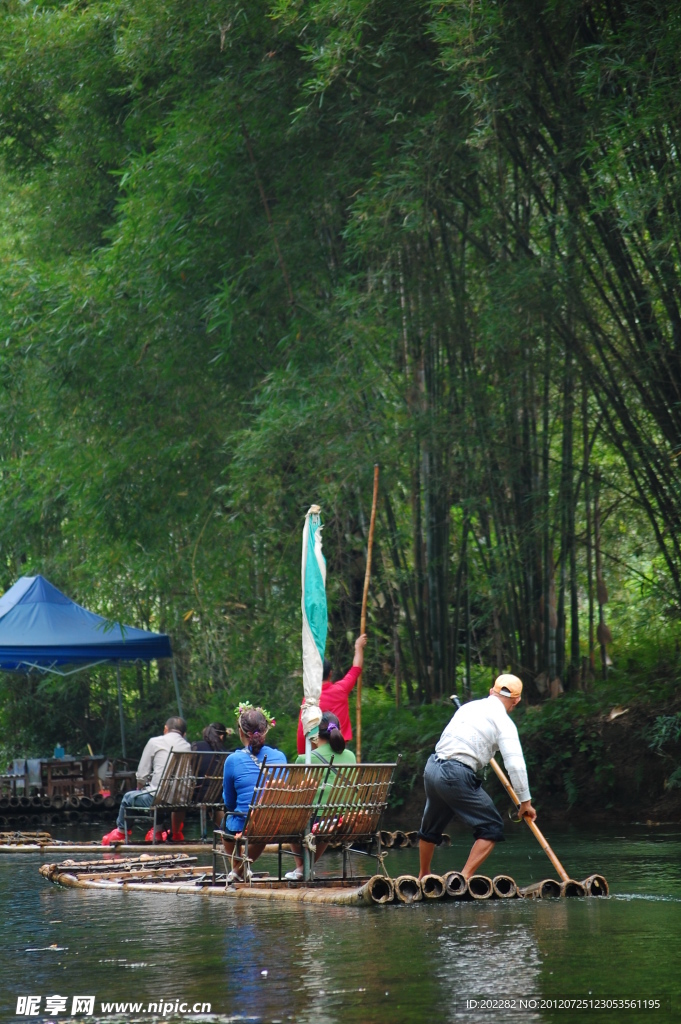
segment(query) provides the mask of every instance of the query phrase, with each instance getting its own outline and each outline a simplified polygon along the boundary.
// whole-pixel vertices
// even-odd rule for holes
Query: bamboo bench
[[[366,844],[375,849],[375,853],[354,849],[355,854],[375,857],[380,864],[381,852],[380,822],[386,808],[397,764],[362,764],[334,766],[331,760],[327,782],[327,795],[317,812],[318,816],[314,826],[314,834],[316,842],[329,843],[342,847],[343,867],[342,880],[348,878],[348,855],[351,847]]]
[[[301,764],[267,766],[265,758],[260,770],[242,832],[237,834],[215,829],[213,845],[213,883],[217,881],[217,858],[249,864],[248,850],[249,844],[275,844],[278,848],[278,880],[282,880],[282,854],[292,852],[283,849],[283,843],[294,843],[302,846],[305,882],[314,878],[314,854],[317,841],[342,846],[344,881],[348,876],[348,853],[354,843],[368,844],[376,849],[374,853],[356,850],[352,851],[381,859],[380,820],[386,807],[396,764],[333,765]],[[228,854],[217,845],[223,839],[235,843],[234,854]]]
[[[222,791],[223,785],[224,764],[229,752],[184,751],[180,752],[171,751],[152,803],[149,807],[126,807],[124,811],[126,843],[128,842],[128,819],[145,818],[153,822],[153,843],[156,843],[158,813],[199,808],[201,827],[201,837],[205,839],[207,832],[206,823],[208,809],[221,809],[223,805]]]

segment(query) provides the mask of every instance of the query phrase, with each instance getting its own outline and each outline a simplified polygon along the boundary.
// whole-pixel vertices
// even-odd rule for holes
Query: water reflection
[[[443,902],[369,909],[234,901],[136,893],[103,893],[58,889],[37,875],[39,859],[20,855],[0,858],[0,913],[4,922],[0,968],[0,1021],[13,1021],[17,995],[28,992],[69,995],[90,992],[99,1000],[209,1001],[220,1020],[346,1024],[420,1024],[425,1019],[491,1024],[496,1021],[544,1020],[543,1015],[456,1013],[463,999],[480,995],[576,995],[598,990],[601,994],[651,996],[669,990],[681,999],[675,952],[681,943],[681,832],[653,836],[632,829],[627,842],[600,834],[566,833],[553,841],[577,878],[599,869],[622,896],[606,900],[474,903]],[[508,843],[497,865],[524,882],[541,878],[547,870],[528,836],[517,833]],[[392,870],[414,870],[414,850],[395,855]],[[455,865],[457,852],[442,851],[443,867]]]
[[[439,939],[438,962],[437,973],[447,997],[449,1008],[446,1020],[489,1021],[519,1020],[517,1014],[499,1009],[492,1016],[465,1009],[465,1001],[478,999],[482,996],[506,998],[540,991],[541,957],[535,934],[529,923],[500,920],[505,916],[496,912],[502,906],[496,905],[483,909],[477,906],[463,907],[460,916],[465,919],[445,926]],[[526,1021],[541,1020],[541,1016],[530,1012],[523,1015]],[[517,984],[522,978],[521,989]]]

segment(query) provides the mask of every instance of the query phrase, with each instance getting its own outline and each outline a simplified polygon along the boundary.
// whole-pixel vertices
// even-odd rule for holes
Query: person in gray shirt
[[[536,813],[532,805],[525,763],[517,730],[509,715],[522,698],[522,681],[514,675],[504,674],[497,678],[487,698],[470,702],[460,707],[447,726],[427,763],[424,774],[426,805],[419,833],[420,863],[420,878],[429,873],[435,847],[442,842],[442,833],[455,814],[465,823],[473,828],[474,843],[462,872],[467,879],[476,872],[491,853],[496,843],[504,841],[502,817],[476,775],[499,750],[521,802],[519,814],[535,821]]]
[[[102,838],[102,846],[125,841],[125,809],[130,806],[149,807],[152,803],[171,752],[190,751],[191,747],[186,738],[187,725],[184,719],[179,717],[172,717],[167,720],[162,735],[151,738],[146,744],[136,772],[139,789],[124,794],[119,811],[116,828]],[[182,827],[181,821],[172,821],[173,834],[180,835]],[[173,812],[173,820],[178,812]]]

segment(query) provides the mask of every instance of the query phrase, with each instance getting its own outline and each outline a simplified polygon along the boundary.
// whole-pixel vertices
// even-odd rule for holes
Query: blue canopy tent
[[[119,662],[173,657],[169,636],[111,622],[77,604],[51,584],[42,575],[21,577],[0,599],[0,670],[15,672],[37,671],[65,676],[105,663],[116,663],[122,747],[125,757],[125,736]],[[183,715],[174,661],[172,667],[179,713]],[[74,666],[68,671],[60,666]]]

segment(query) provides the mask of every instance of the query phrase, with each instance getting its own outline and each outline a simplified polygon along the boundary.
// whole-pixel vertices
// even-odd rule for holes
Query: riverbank
[[[614,685],[601,683],[591,693],[572,692],[540,705],[520,707],[514,715],[522,739],[534,800],[543,820],[610,822],[681,822],[681,697],[671,679],[662,690],[657,680],[654,696],[635,682]],[[403,756],[388,818],[390,826],[414,828],[423,810],[422,770],[453,710],[450,702],[410,709],[397,709],[377,700],[363,709],[364,758],[370,760],[393,760],[398,753]],[[489,777],[487,788],[504,811],[509,802],[495,778]]]

